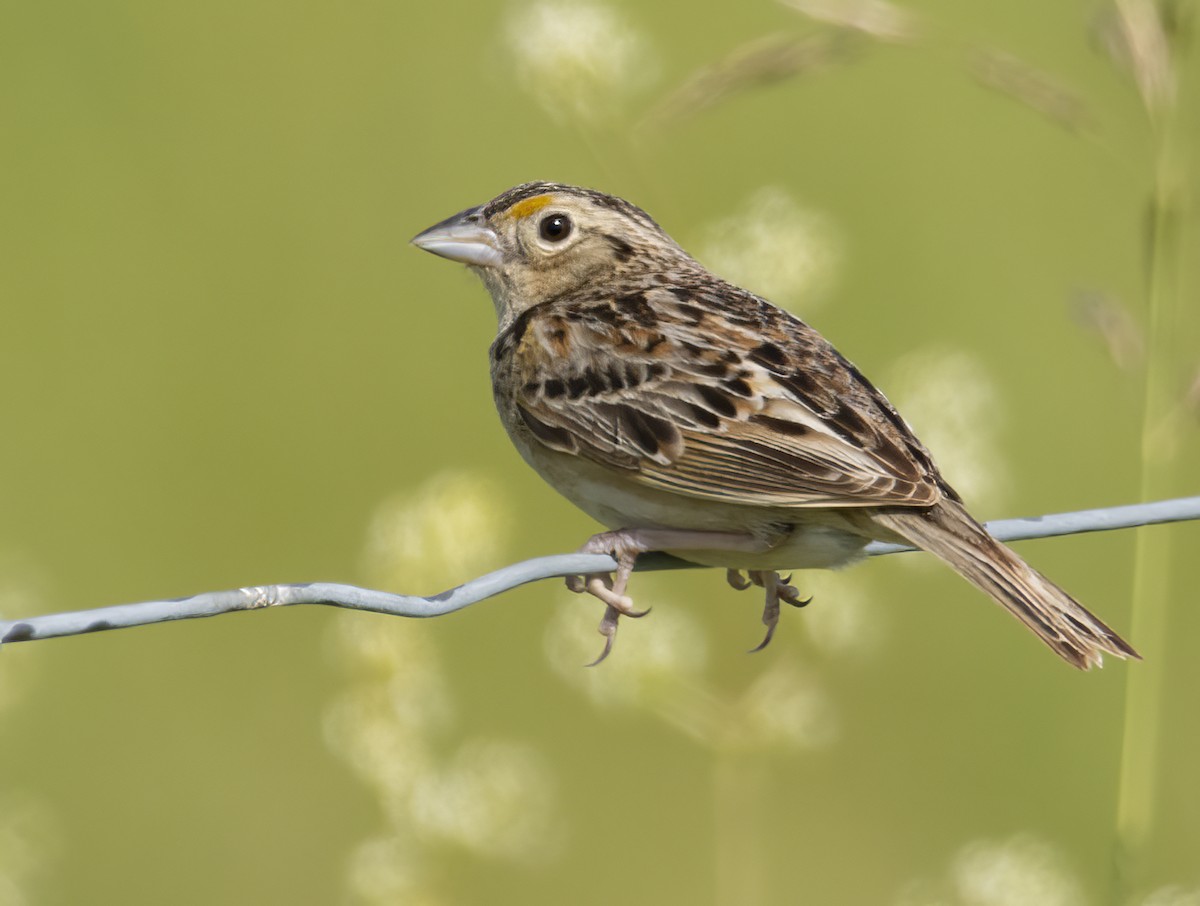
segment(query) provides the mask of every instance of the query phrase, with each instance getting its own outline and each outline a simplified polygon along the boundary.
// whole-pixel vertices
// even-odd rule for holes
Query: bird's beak
[[[496,233],[485,224],[481,206],[465,210],[423,231],[410,241],[420,248],[442,257],[476,267],[487,267],[499,265],[503,259]]]

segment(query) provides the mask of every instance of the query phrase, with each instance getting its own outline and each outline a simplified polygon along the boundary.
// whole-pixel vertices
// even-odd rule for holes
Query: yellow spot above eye
[[[548,194],[535,196],[521,201],[509,208],[508,214],[515,219],[523,219],[550,205],[553,201],[553,196]]]

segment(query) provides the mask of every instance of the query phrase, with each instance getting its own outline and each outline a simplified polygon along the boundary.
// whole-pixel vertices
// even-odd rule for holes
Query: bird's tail
[[[1028,565],[1013,551],[993,538],[959,503],[947,499],[928,509],[897,509],[872,513],[872,520],[913,545],[936,555],[974,585],[988,594],[1023,623],[1063,659],[1082,670],[1101,665],[1103,653],[1140,659],[1136,651],[1116,633],[1054,583]]]

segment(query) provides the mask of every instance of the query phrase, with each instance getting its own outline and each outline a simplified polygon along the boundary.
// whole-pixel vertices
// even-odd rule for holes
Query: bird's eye
[[[565,214],[550,214],[542,219],[539,226],[539,231],[542,238],[550,242],[561,242],[569,236],[572,228],[571,220]]]

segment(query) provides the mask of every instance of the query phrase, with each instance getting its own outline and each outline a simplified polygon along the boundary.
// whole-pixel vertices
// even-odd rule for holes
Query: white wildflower
[[[521,85],[555,120],[589,124],[608,119],[618,111],[624,99],[633,89],[650,80],[656,66],[648,41],[608,5],[584,0],[548,0],[523,7],[511,18],[507,35]]]
[[[700,257],[711,270],[728,280],[759,294],[784,307],[793,307],[800,301],[810,310],[830,284],[838,263],[838,244],[826,217],[800,206],[782,187],[767,187],[756,192],[739,212],[713,225],[701,247]]]

